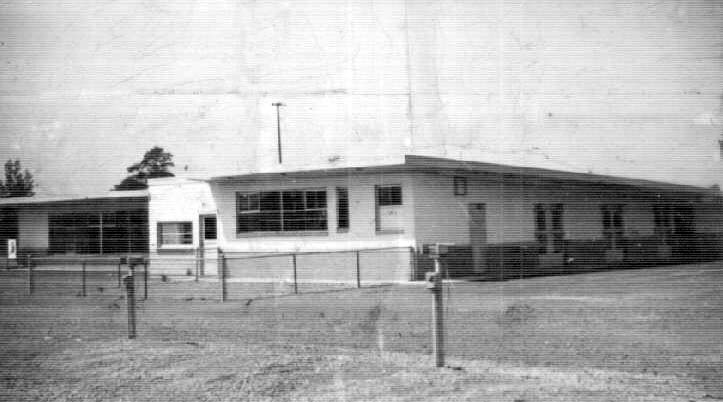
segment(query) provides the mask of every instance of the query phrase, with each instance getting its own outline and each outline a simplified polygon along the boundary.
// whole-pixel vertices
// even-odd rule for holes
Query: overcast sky
[[[432,155],[600,173],[707,186],[723,181],[716,143],[723,131],[723,1],[482,1],[478,0],[290,1],[108,0],[104,1],[46,0],[42,1],[0,1],[0,159],[17,158],[35,174],[40,193],[63,194],[95,193],[109,188],[124,178],[126,168],[156,144],[175,154],[176,173],[199,177],[279,168],[276,162],[276,117],[272,102],[285,102],[281,112],[285,168],[355,165],[392,160],[406,153]]]

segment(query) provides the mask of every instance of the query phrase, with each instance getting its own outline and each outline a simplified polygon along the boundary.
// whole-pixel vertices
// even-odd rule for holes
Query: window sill
[[[166,245],[158,246],[156,250],[163,251],[186,250],[192,250],[196,247],[192,244],[187,244],[189,245]]]
[[[403,234],[405,230],[401,229],[384,229],[382,230],[377,230],[376,233],[378,235],[397,234]]]
[[[330,234],[326,229],[321,231],[295,231],[255,232],[249,232],[237,233],[236,236],[237,239],[258,237],[287,237],[310,236],[327,236]]]

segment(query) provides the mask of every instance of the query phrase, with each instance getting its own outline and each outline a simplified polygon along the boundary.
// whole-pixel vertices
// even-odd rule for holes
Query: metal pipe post
[[[82,263],[82,279],[81,277],[82,285],[81,296],[85,298],[87,294],[86,287],[86,263],[84,260]]]
[[[120,257],[119,260],[117,268],[117,282],[118,288],[121,288],[121,273],[122,257]]]
[[[221,259],[220,275],[221,289],[222,294],[221,295],[221,301],[224,302],[227,300],[227,294],[226,271],[226,257],[224,253],[218,252]]]
[[[147,300],[148,296],[148,263],[147,259],[144,258],[144,300]]]
[[[127,294],[128,320],[128,338],[133,340],[136,336],[136,325],[135,302],[135,288],[133,266],[129,264],[129,275],[124,278]]]
[[[297,274],[297,261],[296,254],[292,254],[293,271],[294,285],[294,294],[298,294]]]
[[[358,249],[355,254],[356,254],[356,272],[357,288],[361,288],[360,273],[360,253]]]
[[[201,250],[197,248],[195,252],[195,281],[198,282],[199,280],[199,274],[201,261],[200,260],[201,255],[200,251]]]
[[[433,289],[433,314],[432,318],[433,322],[433,344],[435,359],[435,363],[436,367],[443,367],[445,363],[444,348],[444,335],[443,312],[443,307],[442,276],[439,258],[434,258],[435,271]]]
[[[26,263],[28,271],[28,295],[32,295],[34,291],[34,278],[31,254],[27,254],[26,257]]]

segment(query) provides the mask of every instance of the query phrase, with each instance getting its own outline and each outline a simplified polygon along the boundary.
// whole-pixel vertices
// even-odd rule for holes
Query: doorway
[[[472,203],[468,205],[468,213],[469,233],[472,258],[472,270],[474,275],[483,275],[486,271],[487,266],[486,261],[487,236],[486,223],[486,205],[483,203]]]
[[[211,214],[207,215],[199,215],[199,246],[197,254],[199,274],[202,276],[206,275],[206,258],[216,258],[217,256],[216,250],[217,244],[217,218],[215,214]]]

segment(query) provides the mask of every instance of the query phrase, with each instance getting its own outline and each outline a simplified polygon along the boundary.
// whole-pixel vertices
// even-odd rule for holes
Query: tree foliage
[[[0,198],[15,197],[29,197],[34,195],[34,182],[32,174],[26,169],[23,171],[19,160],[9,160],[4,164],[5,172],[5,181],[0,180]]]
[[[122,182],[115,186],[115,190],[121,191],[130,190],[137,190],[147,188],[147,180],[152,178],[171,177],[175,175],[168,170],[175,165],[172,161],[173,154],[165,151],[162,147],[155,146],[145,153],[141,161],[132,165],[127,168],[127,172],[130,173]]]

